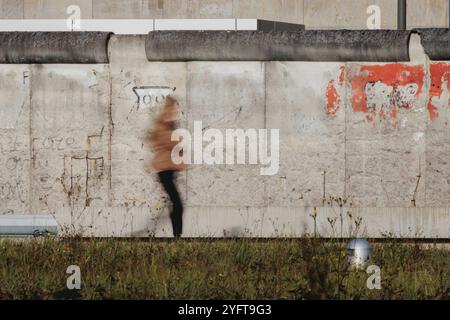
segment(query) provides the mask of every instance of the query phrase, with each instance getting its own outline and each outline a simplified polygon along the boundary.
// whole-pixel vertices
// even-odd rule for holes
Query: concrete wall
[[[396,28],[397,10],[396,0],[188,0],[60,0],[0,0],[0,19],[63,19],[67,17],[66,8],[71,4],[80,6],[82,19],[111,19],[120,18],[124,19],[161,18],[255,18],[275,20],[305,24],[308,29],[340,28],[357,29],[365,29],[368,16],[367,9],[369,5],[378,5],[381,10],[381,27],[387,29]],[[425,27],[448,27],[448,0],[407,0],[407,6],[408,28]]]
[[[110,65],[0,65],[0,214],[55,214],[61,232],[78,233],[88,236],[171,236],[166,197],[148,164],[152,155],[144,143],[145,132],[149,129],[164,95],[171,93],[178,98],[183,109],[182,126],[192,129],[193,121],[202,120],[204,126],[216,128],[280,128],[280,171],[274,176],[260,176],[259,165],[195,165],[177,178],[186,207],[185,236],[302,236],[315,230],[326,236],[349,236],[358,231],[360,235],[378,237],[388,233],[406,237],[450,238],[450,128],[449,87],[450,63],[429,60],[419,54],[417,60],[407,63],[265,62],[148,62],[145,53],[145,36],[112,36],[109,45]],[[144,90],[147,99],[138,101],[137,90]],[[347,201],[342,208],[332,197]],[[317,206],[316,223],[311,216],[314,212]]]
[[[0,109],[0,128],[1,138],[0,149],[1,153],[0,162],[2,169],[0,179],[1,205],[3,214],[14,213],[23,213],[31,211],[31,164],[30,123],[31,119],[30,104],[31,91],[30,78],[30,67],[26,65],[2,65],[0,76],[0,81],[2,90],[0,90],[0,98],[3,103]]]

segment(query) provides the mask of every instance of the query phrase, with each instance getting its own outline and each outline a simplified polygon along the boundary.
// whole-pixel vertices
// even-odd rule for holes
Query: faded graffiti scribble
[[[3,154],[9,154],[26,148],[27,147],[19,138],[15,133],[11,132],[6,132],[2,130],[1,132],[0,130],[1,138],[2,138],[0,142],[0,153]]]
[[[133,87],[133,91],[138,98],[138,108],[148,108],[155,107],[159,103],[163,102],[166,97],[177,89],[175,87],[163,86],[143,86],[141,87]]]
[[[23,180],[19,178],[14,178],[16,179],[8,179],[8,181],[0,181],[0,200],[3,201],[18,201],[22,203],[25,203],[26,199],[25,198],[26,193],[25,190],[25,184]]]
[[[43,137],[39,138],[33,138],[32,143],[33,141],[33,146],[35,150],[40,150],[45,149],[43,150],[63,151],[67,149],[68,148],[73,148],[75,143],[75,139],[72,137]]]
[[[105,165],[103,157],[90,157],[87,155],[83,157],[74,157],[72,156],[64,157],[64,171],[61,180],[64,192],[66,193],[69,199],[69,205],[74,206],[81,203],[86,207],[89,207],[92,201],[96,199],[102,199],[94,196],[100,188],[104,175]]]

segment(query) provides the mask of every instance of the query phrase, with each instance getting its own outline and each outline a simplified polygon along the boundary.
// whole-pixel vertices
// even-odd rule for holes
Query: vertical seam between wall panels
[[[347,63],[344,63],[344,116],[344,195],[343,195],[345,200],[347,197],[347,104],[348,100],[347,93]]]
[[[263,67],[264,87],[264,129],[266,129],[266,134],[268,134],[267,121],[267,70],[266,66],[267,62],[261,62]],[[269,197],[267,189],[268,180],[269,180],[268,176],[265,176],[263,181],[264,185],[264,204],[263,209],[261,215],[261,235],[262,237],[263,229],[263,223],[265,215],[265,214],[268,210],[269,204],[268,197]],[[277,147],[280,149],[280,146]]]
[[[424,151],[424,163],[423,167],[424,172],[423,176],[424,176],[423,180],[424,186],[424,205],[426,208],[428,204],[427,179],[427,161],[428,157],[427,148],[428,144],[427,142],[428,138],[429,116],[427,111],[428,103],[430,98],[431,78],[431,66],[430,59],[426,53],[425,56],[425,61],[424,65],[425,69],[425,92],[427,92],[425,103],[425,111],[426,115],[425,120],[425,133],[424,144],[425,142]],[[419,174],[422,175],[422,168],[420,168]],[[417,202],[416,205],[417,207]]]
[[[264,116],[263,120],[264,125],[264,129],[267,129],[267,77],[266,66],[266,62],[260,62],[262,63],[263,71],[264,91]],[[264,183],[264,195],[265,207],[269,206],[268,205],[268,204],[267,183]],[[263,179],[267,182],[268,179]]]
[[[189,79],[188,73],[189,71],[189,61],[185,62],[184,61],[185,67],[185,92],[186,99],[185,103],[186,117],[186,127],[189,128],[190,113],[190,109],[191,107],[189,103],[189,83],[188,85]],[[188,200],[188,177],[189,173],[188,170],[185,170],[186,176],[185,181],[187,182],[185,183],[186,187],[185,191],[186,207],[187,207],[189,203]],[[192,152],[191,155],[192,157]]]
[[[111,69],[110,64],[108,64],[109,82],[109,95],[108,118],[109,130],[108,153],[109,165],[108,190],[108,205],[112,207],[113,196],[112,195],[112,139],[114,124],[113,122],[112,111],[113,102],[112,91],[113,82]]]
[[[30,214],[32,210],[33,194],[33,147],[32,124],[32,70],[32,65],[28,65],[27,68],[29,72],[29,139],[30,157],[29,180],[29,201],[28,208]]]

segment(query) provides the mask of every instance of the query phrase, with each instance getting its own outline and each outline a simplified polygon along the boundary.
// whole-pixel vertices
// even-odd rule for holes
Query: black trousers
[[[170,214],[173,230],[174,237],[180,237],[182,233],[182,223],[183,207],[182,202],[175,184],[174,181],[175,175],[175,171],[163,171],[158,173],[159,178],[162,185],[169,197],[172,204],[172,210]]]

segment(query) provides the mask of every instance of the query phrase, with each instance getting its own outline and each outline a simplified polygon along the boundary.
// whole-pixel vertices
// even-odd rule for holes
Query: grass
[[[385,243],[376,245],[369,264],[377,264],[381,269],[381,290],[369,290],[366,285],[368,275],[364,269],[350,269],[345,258],[345,243],[337,241],[325,241],[314,239],[285,239],[263,240],[248,239],[196,240],[174,240],[64,239],[43,238],[24,241],[0,240],[0,299],[450,299],[450,251],[433,247],[425,249],[418,244]],[[69,265],[78,265],[81,270],[81,290],[67,290],[66,285],[67,277],[66,270]]]

